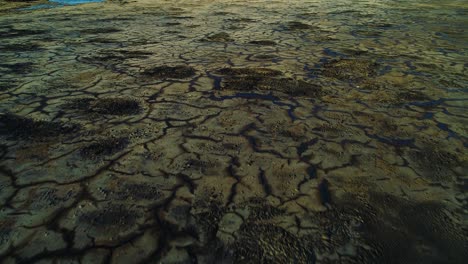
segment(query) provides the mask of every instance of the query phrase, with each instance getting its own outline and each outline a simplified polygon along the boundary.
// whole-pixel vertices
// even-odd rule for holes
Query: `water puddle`
[[[21,10],[34,10],[47,9],[72,5],[76,5],[90,3],[98,3],[106,1],[104,0],[49,0],[50,4],[41,4],[35,5],[28,7],[18,9]]]
[[[75,5],[80,4],[91,3],[104,2],[104,0],[48,0],[51,2],[66,5]]]

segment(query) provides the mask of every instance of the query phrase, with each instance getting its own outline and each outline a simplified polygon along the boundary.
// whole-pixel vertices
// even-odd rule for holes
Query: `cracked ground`
[[[467,93],[468,6],[462,1],[329,1],[321,0],[299,1],[160,1],[118,1],[43,9],[17,10],[35,2],[11,1],[0,10],[0,263],[466,263],[468,259],[467,223],[468,137]]]

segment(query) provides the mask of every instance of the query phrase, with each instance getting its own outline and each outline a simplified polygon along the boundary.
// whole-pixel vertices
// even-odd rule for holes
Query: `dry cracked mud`
[[[111,1],[73,6],[40,7],[47,1],[0,1],[0,185],[0,263],[428,263],[466,263],[468,259],[467,192],[468,173],[467,56],[466,16],[468,7],[463,1],[329,1],[321,0],[299,1],[149,1]]]

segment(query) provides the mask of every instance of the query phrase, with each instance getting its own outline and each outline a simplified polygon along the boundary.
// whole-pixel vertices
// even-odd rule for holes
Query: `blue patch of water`
[[[20,10],[32,10],[47,9],[65,6],[68,5],[73,5],[89,3],[94,3],[103,2],[106,0],[50,0],[48,1],[52,3],[50,4],[41,4],[19,9]]]
[[[58,6],[54,4],[40,4],[38,5],[31,6],[29,7],[19,9],[22,10],[32,10],[47,9],[54,8]]]
[[[65,5],[74,5],[78,4],[91,3],[102,2],[105,0],[48,0],[51,2],[57,3]]]

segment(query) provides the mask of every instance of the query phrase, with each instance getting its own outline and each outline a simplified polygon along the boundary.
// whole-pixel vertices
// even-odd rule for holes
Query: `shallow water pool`
[[[81,4],[88,3],[104,2],[104,0],[49,0],[49,2],[64,4],[69,5]]]

